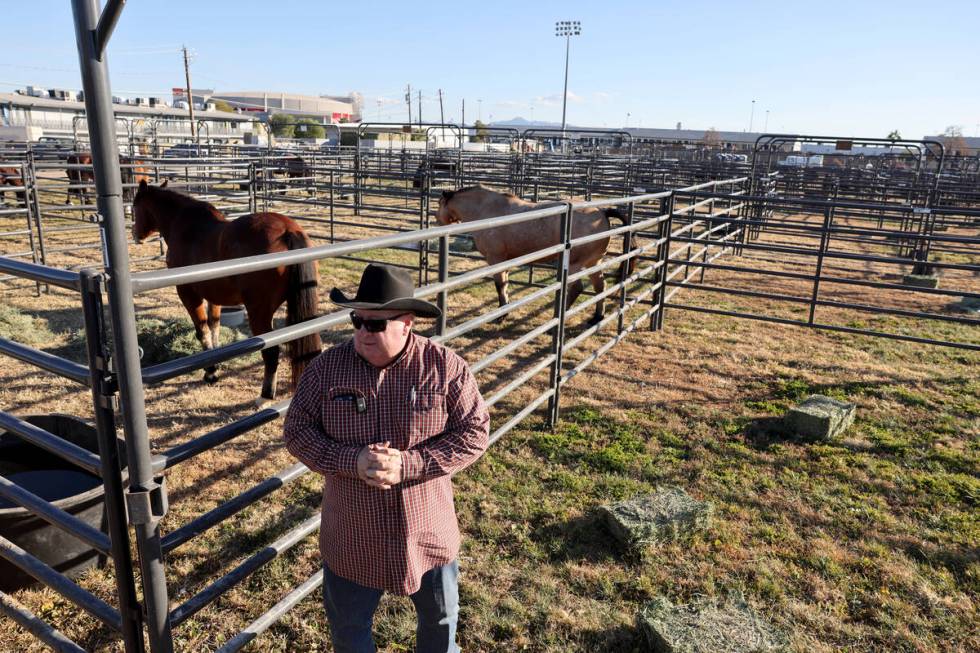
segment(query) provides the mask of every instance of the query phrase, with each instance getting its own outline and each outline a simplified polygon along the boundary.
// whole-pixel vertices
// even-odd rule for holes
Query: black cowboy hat
[[[364,269],[355,298],[350,299],[336,287],[330,291],[330,300],[337,305],[353,309],[376,310],[402,310],[409,311],[420,317],[436,318],[441,315],[440,309],[435,305],[426,301],[414,298],[414,286],[410,274],[405,270],[388,265],[370,264]]]

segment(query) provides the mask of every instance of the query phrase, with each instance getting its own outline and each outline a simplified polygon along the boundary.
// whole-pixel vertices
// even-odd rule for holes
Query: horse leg
[[[220,347],[220,322],[221,306],[208,301],[207,313],[210,335],[211,347],[216,348]],[[212,378],[212,382],[217,380],[217,365],[206,368],[206,372],[210,373]]]
[[[502,307],[509,302],[507,290],[508,284],[508,271],[506,270],[494,275],[494,281],[498,297],[498,305]],[[502,316],[493,321],[498,324],[504,320],[505,316]]]
[[[570,284],[567,292],[566,311],[570,309],[584,289],[584,285],[581,279],[579,279]]]
[[[279,360],[280,347],[277,345],[261,351],[264,365],[264,377],[260,397],[255,403],[259,406],[275,398],[277,386],[277,372]],[[274,310],[269,310],[254,307],[254,305],[246,304],[249,322],[253,337],[257,336],[272,330],[272,317]]]
[[[603,292],[605,288],[605,279],[601,270],[589,275],[594,291],[598,294]],[[604,315],[604,298],[596,303],[594,315],[587,323],[590,327],[601,321]]]
[[[187,286],[177,286],[177,292],[194,325],[196,336],[205,351],[212,349],[210,331],[204,299]],[[205,368],[204,381],[210,384],[217,380],[214,367]]]

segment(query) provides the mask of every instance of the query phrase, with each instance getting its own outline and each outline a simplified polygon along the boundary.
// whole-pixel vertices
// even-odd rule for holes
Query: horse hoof
[[[205,373],[203,381],[209,385],[214,385],[220,379],[216,373]]]
[[[254,402],[256,408],[261,409],[273,403],[274,399],[260,396]]]

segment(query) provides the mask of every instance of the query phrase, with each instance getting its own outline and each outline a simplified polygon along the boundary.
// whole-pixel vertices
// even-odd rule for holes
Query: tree
[[[901,140],[902,138],[900,133],[898,129],[894,129],[896,130],[892,130],[887,136],[887,139],[892,140]]]
[[[215,105],[215,110],[234,113],[235,111],[231,104],[224,100],[220,99],[214,99],[210,101]]]
[[[296,120],[294,116],[290,114],[283,114],[275,113],[269,119],[269,124],[275,136],[287,138],[293,138],[295,134],[295,126]]]
[[[473,142],[486,142],[488,135],[487,125],[478,119],[474,124],[474,127],[476,131],[476,135],[473,139]]]
[[[718,148],[721,144],[721,138],[715,128],[711,127],[704,133],[703,140],[705,146],[709,148]]]
[[[941,135],[941,139],[946,155],[967,155],[967,144],[963,136],[962,126],[952,125],[947,127]]]
[[[325,130],[323,126],[315,120],[311,118],[305,118],[298,121],[294,133],[297,138],[301,138],[320,139],[325,138]]]

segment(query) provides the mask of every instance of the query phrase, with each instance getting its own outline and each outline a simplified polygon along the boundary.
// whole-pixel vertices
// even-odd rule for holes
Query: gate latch
[[[130,487],[126,494],[128,513],[128,520],[130,524],[147,524],[156,522],[163,518],[167,512],[169,507],[167,497],[165,478],[163,475],[154,478],[149,487]]]

